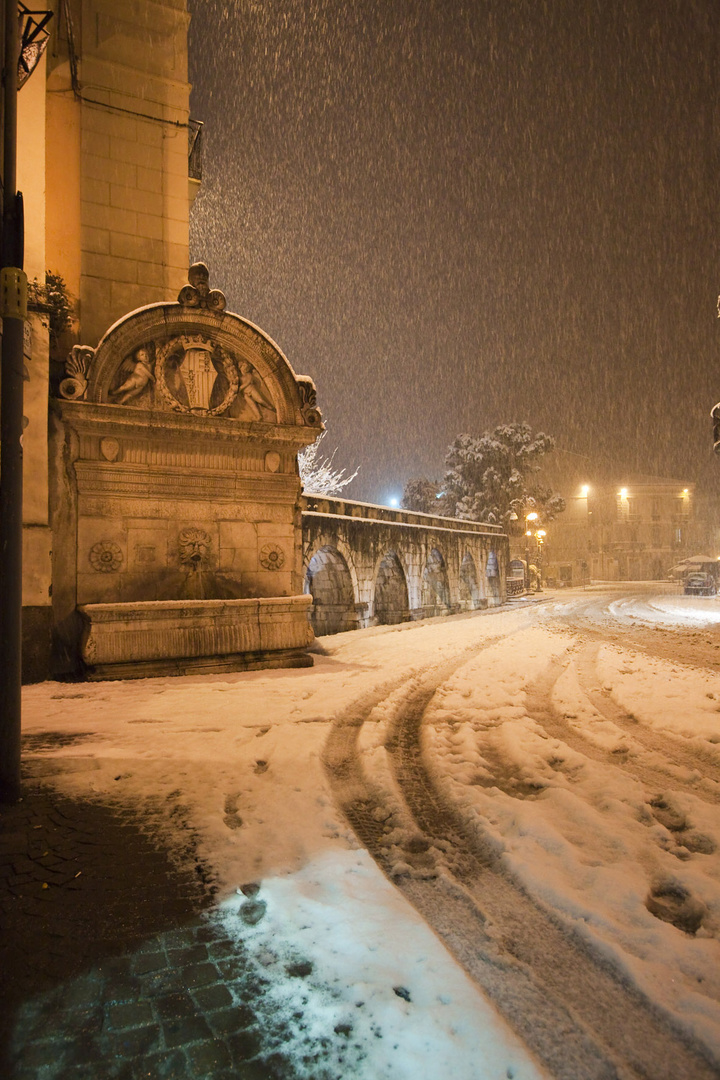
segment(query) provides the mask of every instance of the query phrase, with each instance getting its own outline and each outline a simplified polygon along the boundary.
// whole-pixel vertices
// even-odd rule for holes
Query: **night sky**
[[[592,457],[593,476],[643,471],[690,481],[718,476],[708,411],[720,397],[720,328],[715,309],[720,286],[718,202],[720,126],[720,7],[715,0],[476,0],[353,0],[190,0],[192,116],[205,122],[204,177],[191,225],[191,255],[210,264],[212,284],[225,290],[229,308],[258,324],[276,340],[297,372],[313,376],[339,465],[361,469],[348,494],[382,503],[399,494],[408,476],[441,476],[445,449],[455,435],[521,419],[556,436],[559,446]]]

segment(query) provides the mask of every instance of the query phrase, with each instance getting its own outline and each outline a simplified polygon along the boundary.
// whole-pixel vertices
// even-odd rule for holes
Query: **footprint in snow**
[[[224,812],[223,822],[229,829],[234,830],[239,829],[244,824],[238,812],[238,802],[239,794],[225,796]]]
[[[683,932],[694,935],[700,927],[708,912],[704,903],[691,895],[687,889],[677,882],[670,880],[655,885],[646,898],[645,905],[648,911],[660,920],[670,923]]]

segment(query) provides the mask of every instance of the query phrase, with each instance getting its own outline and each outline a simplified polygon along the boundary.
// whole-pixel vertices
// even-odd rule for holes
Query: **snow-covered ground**
[[[352,1075],[368,1079],[445,1075],[450,1080],[540,1077],[545,1073],[499,1013],[360,845],[334,802],[360,781],[323,767],[331,740],[356,726],[358,768],[378,792],[377,818],[394,814],[389,865],[401,880],[433,876],[400,856],[417,828],[397,809],[403,794],[390,739],[400,706],[431,671],[441,672],[424,711],[421,740],[425,767],[441,796],[497,854],[505,873],[563,921],[720,1063],[720,680],[714,671],[660,659],[615,643],[589,640],[566,625],[575,603],[587,606],[588,597],[565,594],[544,604],[321,638],[313,669],[77,685],[47,683],[24,689],[24,731],[73,736],[69,744],[38,752],[30,767],[64,792],[153,809],[181,805],[221,883],[217,916],[236,928],[274,983],[274,1002],[291,1016],[299,983],[285,978],[285,961],[299,952],[313,963],[313,980],[302,982],[302,994],[313,994],[319,1034],[352,1006],[365,1054]],[[712,627],[720,603],[677,596],[627,598],[594,590],[608,620],[622,604],[621,616],[660,621],[682,633],[688,622]],[[255,927],[238,920],[236,889],[260,881],[268,912]],[[434,874],[450,873],[448,855],[430,848]]]

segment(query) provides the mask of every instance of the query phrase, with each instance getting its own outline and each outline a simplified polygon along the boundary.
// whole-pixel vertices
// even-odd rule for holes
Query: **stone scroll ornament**
[[[65,362],[66,377],[60,382],[59,389],[60,396],[68,400],[84,400],[87,390],[87,374],[91,363],[94,357],[95,351],[92,347],[84,345],[74,345]]]
[[[181,290],[178,296],[178,301],[183,307],[196,308],[202,308],[220,313],[226,309],[226,299],[222,291],[209,288],[209,269],[202,261],[191,265],[188,274],[188,283]]]
[[[309,376],[297,376],[297,380],[300,399],[300,407],[301,413],[306,424],[310,426],[320,425],[322,416],[317,404],[317,397],[315,384]]]

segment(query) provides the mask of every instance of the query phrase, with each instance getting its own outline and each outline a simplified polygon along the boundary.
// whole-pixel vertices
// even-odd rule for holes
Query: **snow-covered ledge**
[[[79,608],[84,624],[81,649],[88,679],[141,678],[166,674],[207,673],[273,667],[309,667],[313,663],[306,651],[314,636],[307,617],[312,598],[309,594],[295,596],[220,600],[182,600],[87,604]]]

